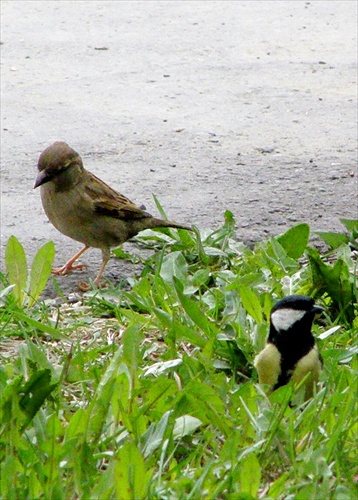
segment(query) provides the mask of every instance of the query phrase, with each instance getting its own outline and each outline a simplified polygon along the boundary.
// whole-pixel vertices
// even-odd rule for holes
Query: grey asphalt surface
[[[47,220],[42,208],[39,191],[33,189],[38,157],[42,150],[56,140],[63,140],[80,153],[87,168],[138,204],[144,204],[149,212],[156,214],[152,193],[157,196],[171,219],[205,228],[216,228],[222,223],[224,210],[232,210],[237,223],[237,238],[248,243],[282,232],[295,223],[308,222],[313,230],[342,231],[339,218],[357,218],[357,1],[26,1],[2,0],[1,5],[1,269],[6,241],[13,233],[22,243],[30,259],[42,244],[51,239],[56,243],[56,265],[62,264],[81,246],[57,232]],[[92,249],[82,260],[90,265],[88,272],[58,278],[70,289],[80,280],[96,274],[100,263],[100,252]],[[120,279],[131,273],[131,269],[112,259],[106,274]]]

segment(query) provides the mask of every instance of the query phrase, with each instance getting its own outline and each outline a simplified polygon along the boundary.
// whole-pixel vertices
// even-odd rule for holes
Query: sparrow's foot
[[[78,269],[86,268],[87,266],[84,264],[74,264],[85,251],[89,248],[88,246],[84,246],[81,250],[77,252],[74,256],[61,267],[52,269],[52,274],[59,275],[65,275],[70,271]]]
[[[51,273],[56,275],[60,275],[62,276],[67,274],[71,271],[73,270],[86,268],[88,267],[84,264],[78,264],[66,263],[65,265],[59,268],[53,268],[51,271]]]

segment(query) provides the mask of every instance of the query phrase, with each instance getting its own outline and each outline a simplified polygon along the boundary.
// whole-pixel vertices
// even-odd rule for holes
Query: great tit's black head
[[[34,188],[35,188],[50,181],[75,164],[81,170],[83,170],[83,164],[80,155],[66,143],[61,141],[57,141],[43,151],[40,156],[38,162],[38,167],[39,173],[36,179]]]
[[[321,306],[316,306],[312,298],[302,295],[291,295],[279,300],[273,307],[271,311],[271,329],[274,328],[278,332],[282,332],[294,329],[296,325],[303,325],[310,330],[315,314],[323,311],[324,310]]]

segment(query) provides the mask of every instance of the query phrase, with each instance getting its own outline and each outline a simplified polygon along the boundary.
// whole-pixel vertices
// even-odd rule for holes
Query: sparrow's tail
[[[182,224],[176,223],[176,222],[153,218],[151,221],[152,224],[150,226],[151,228],[160,227],[165,227],[182,229],[190,231],[194,230],[193,229],[192,227]]]

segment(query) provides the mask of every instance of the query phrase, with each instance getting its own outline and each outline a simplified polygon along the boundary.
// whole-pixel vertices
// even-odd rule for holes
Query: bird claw
[[[69,273],[70,271],[80,269],[86,269],[88,265],[84,264],[65,264],[65,265],[59,268],[53,268],[51,271],[52,274],[63,276]]]

